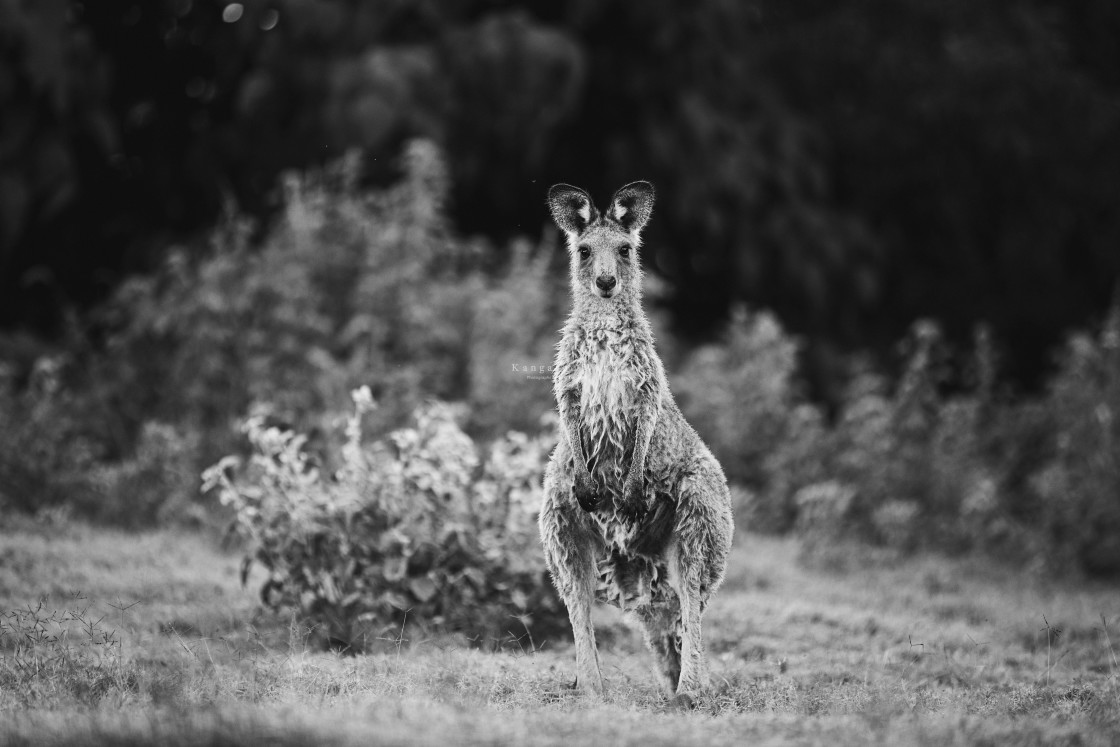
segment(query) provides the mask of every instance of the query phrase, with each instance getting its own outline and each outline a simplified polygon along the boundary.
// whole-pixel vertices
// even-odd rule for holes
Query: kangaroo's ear
[[[646,224],[650,217],[654,201],[654,189],[652,184],[646,181],[636,181],[624,186],[617,191],[611,201],[608,216],[627,231],[640,231]]]
[[[553,218],[559,228],[567,234],[580,234],[592,223],[598,219],[599,213],[588,194],[583,190],[570,185],[561,183],[551,187],[548,194],[548,204]]]

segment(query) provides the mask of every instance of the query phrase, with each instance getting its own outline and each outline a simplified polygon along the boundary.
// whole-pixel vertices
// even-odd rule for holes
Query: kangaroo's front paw
[[[617,515],[625,522],[634,525],[641,525],[647,515],[647,510],[643,503],[639,501],[633,501],[624,503],[616,508]]]
[[[628,479],[624,485],[622,503],[617,509],[618,513],[624,520],[637,525],[642,522],[647,512],[647,507],[642,492],[640,480]]]
[[[644,506],[645,502],[642,487],[643,487],[641,478],[628,477],[623,486],[623,502],[629,505]]]
[[[590,512],[596,509],[600,501],[598,488],[594,480],[589,473],[581,475],[577,474],[573,491],[575,497],[581,508],[586,511]]]

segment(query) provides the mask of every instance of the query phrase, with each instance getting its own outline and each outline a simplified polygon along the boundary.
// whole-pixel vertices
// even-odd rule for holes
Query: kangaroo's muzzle
[[[612,290],[617,286],[617,279],[613,276],[600,276],[596,278],[595,283],[601,294],[605,297],[609,297]]]

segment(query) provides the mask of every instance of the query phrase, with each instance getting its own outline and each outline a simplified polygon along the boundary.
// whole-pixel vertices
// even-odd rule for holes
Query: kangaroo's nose
[[[599,276],[596,280],[597,287],[604,292],[607,292],[614,288],[617,282],[615,277],[611,276]]]

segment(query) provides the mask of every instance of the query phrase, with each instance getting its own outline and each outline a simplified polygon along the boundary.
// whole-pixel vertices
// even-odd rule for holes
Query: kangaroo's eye
[[[625,258],[629,257],[631,248],[628,244],[624,244],[619,247],[618,251],[621,257]]]
[[[585,260],[589,258],[591,254],[591,249],[586,246],[580,246],[578,252],[579,250],[579,255],[582,260]]]

